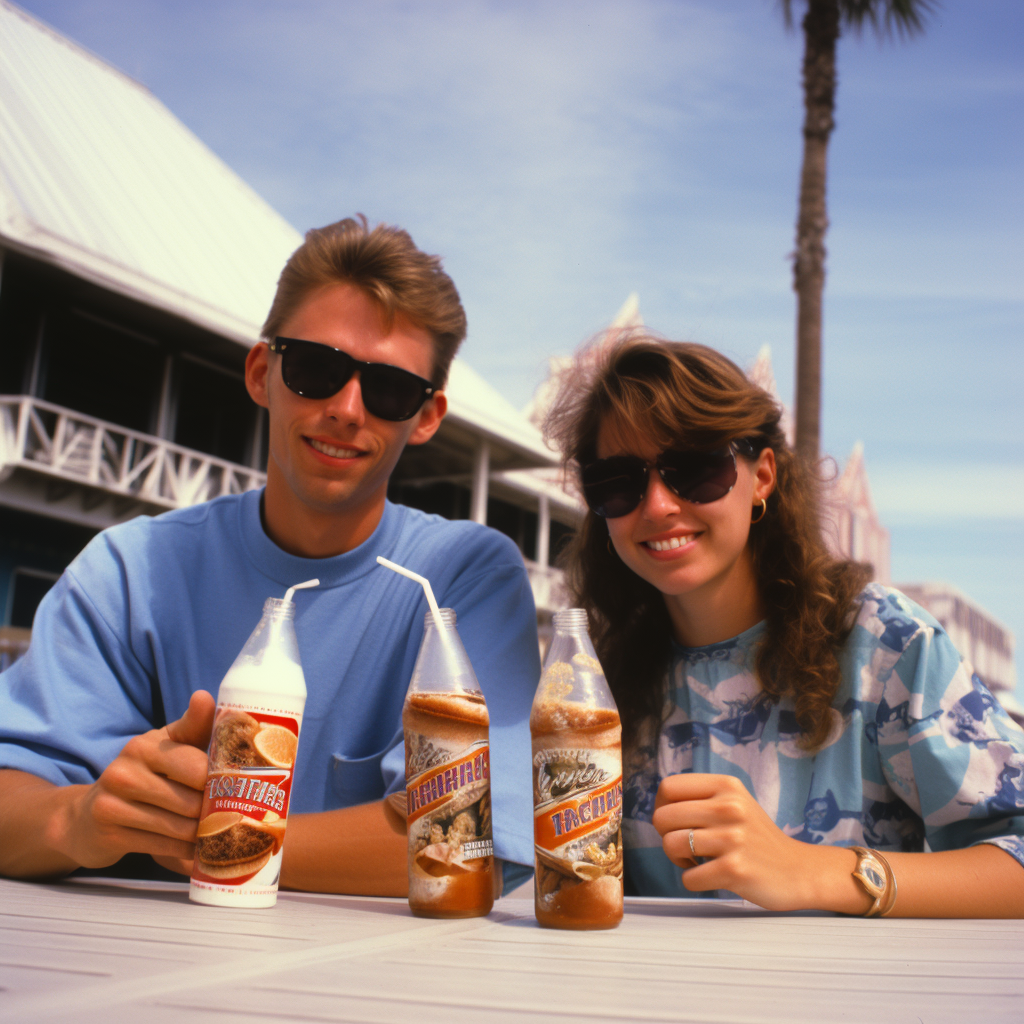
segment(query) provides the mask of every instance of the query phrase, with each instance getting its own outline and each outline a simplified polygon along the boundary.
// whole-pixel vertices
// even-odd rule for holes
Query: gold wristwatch
[[[879,852],[863,847],[855,846],[851,848],[858,858],[856,867],[852,874],[861,886],[874,901],[872,905],[862,916],[869,917],[888,914],[894,906],[896,897],[896,880],[887,861]]]

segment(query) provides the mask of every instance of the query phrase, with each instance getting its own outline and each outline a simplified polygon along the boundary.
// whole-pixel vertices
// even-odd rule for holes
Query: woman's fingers
[[[669,803],[707,799],[728,795],[747,794],[747,790],[739,779],[726,775],[688,772],[665,777],[659,785],[655,803],[656,808]]]
[[[655,828],[663,837],[670,832],[685,830],[691,828],[706,828],[722,823],[725,819],[721,806],[715,800],[696,800],[685,802],[666,804],[653,811],[652,822]]]

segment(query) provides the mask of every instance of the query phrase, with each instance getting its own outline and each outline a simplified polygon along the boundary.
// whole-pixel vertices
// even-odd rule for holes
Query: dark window
[[[157,345],[141,337],[75,313],[55,312],[47,316],[44,332],[44,348],[42,398],[60,405],[140,432],[153,433],[165,359]]]
[[[407,484],[392,480],[388,490],[388,498],[393,502],[445,517],[453,520],[469,518],[471,493],[468,488],[445,481],[422,485]]]
[[[0,618],[5,614],[11,615],[10,625],[29,627],[38,602],[53,582],[96,533],[94,529],[42,516],[0,507]]]
[[[11,584],[12,588],[10,625],[16,627],[31,628],[36,609],[43,598],[59,577],[59,575],[30,569],[16,568],[12,574]]]
[[[0,269],[0,394],[21,394],[27,391],[31,369],[30,363],[39,328],[41,315],[41,298],[31,279],[11,260]]]
[[[503,533],[515,542],[524,556],[531,560],[536,558],[537,514],[501,499],[489,497],[487,511],[487,525]]]
[[[239,464],[247,465],[253,439],[257,408],[251,399],[240,376],[188,358],[181,358],[178,365],[177,391],[178,401],[174,440],[177,444]]]

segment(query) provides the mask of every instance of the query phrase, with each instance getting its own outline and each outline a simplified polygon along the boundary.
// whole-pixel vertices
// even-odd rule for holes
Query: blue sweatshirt
[[[263,602],[295,583],[317,577],[321,587],[295,593],[296,631],[308,690],[291,805],[292,813],[320,811],[371,802],[405,786],[401,709],[423,632],[426,603],[420,586],[376,564],[380,554],[430,579],[440,606],[456,610],[457,626],[490,708],[494,853],[506,861],[533,864],[529,712],[540,671],[535,608],[524,564],[515,544],[499,533],[468,521],[452,521],[388,503],[373,535],[356,549],[330,559],[306,559],[285,553],[266,536],[260,522],[259,490],[154,517],[141,517],[97,535],[39,604],[28,654],[0,676],[0,765],[32,773],[59,785],[93,782],[131,737],[181,717],[196,689],[213,693],[260,618]]]

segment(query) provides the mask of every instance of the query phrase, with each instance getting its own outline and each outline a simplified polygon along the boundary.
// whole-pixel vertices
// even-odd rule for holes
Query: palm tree
[[[795,445],[798,455],[813,463],[819,454],[820,417],[822,303],[825,275],[825,236],[828,225],[826,198],[827,147],[832,129],[836,82],[835,45],[843,27],[848,26],[859,32],[867,21],[881,39],[895,30],[902,38],[923,30],[924,16],[935,7],[935,0],[801,0],[807,7],[802,23],[805,40],[803,75],[805,112],[804,137],[794,269],[794,289],[797,294],[797,331]],[[792,25],[793,0],[781,0],[787,25]]]

